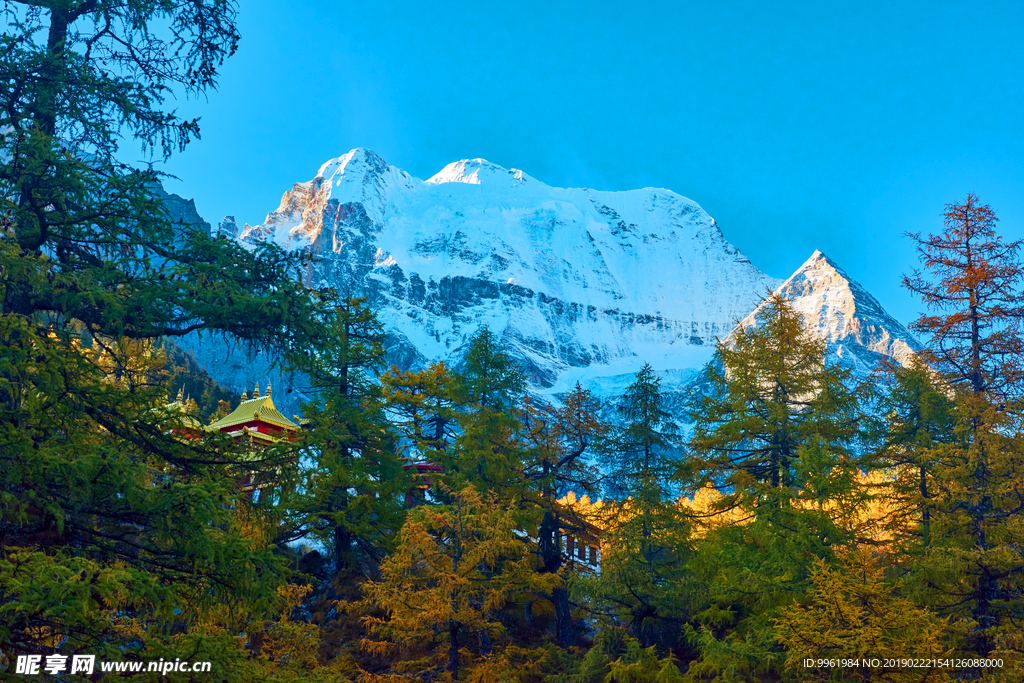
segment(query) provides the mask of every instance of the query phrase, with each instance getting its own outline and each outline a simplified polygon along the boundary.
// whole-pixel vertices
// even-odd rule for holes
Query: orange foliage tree
[[[1020,287],[1024,275],[1019,260],[1020,241],[1005,242],[995,231],[996,214],[970,193],[964,202],[945,206],[945,230],[937,235],[909,234],[916,241],[923,269],[903,278],[904,286],[921,296],[929,311],[911,326],[926,338],[927,349],[921,354],[955,395],[955,437],[948,443],[935,445],[937,485],[931,541],[915,564],[930,592],[934,606],[944,613],[973,622],[965,648],[983,656],[1024,647],[1018,620],[1024,607],[1024,535],[1024,455],[1021,448],[1020,420],[1024,415],[1024,335],[1020,326],[1024,318]]]

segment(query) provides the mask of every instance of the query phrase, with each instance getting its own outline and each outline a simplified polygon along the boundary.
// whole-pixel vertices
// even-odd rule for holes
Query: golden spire
[[[254,398],[258,398],[260,395],[260,391],[258,382],[257,382],[254,390],[253,397]]]
[[[268,397],[271,396],[271,392],[272,388],[270,380],[268,380],[268,386],[267,384],[266,394]]]
[[[179,388],[179,391],[177,395],[177,402],[181,403],[182,401],[183,403],[183,394],[184,384],[180,390]]]
[[[248,390],[243,389],[243,393],[242,394],[241,399],[243,402],[248,400],[247,391]]]

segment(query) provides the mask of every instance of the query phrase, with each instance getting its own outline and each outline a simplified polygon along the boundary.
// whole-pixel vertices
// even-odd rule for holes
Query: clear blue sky
[[[167,183],[169,190],[195,199],[201,214],[215,224],[226,213],[250,223],[260,222],[293,183],[310,179],[324,160],[363,146],[417,177],[428,178],[452,160],[478,157],[525,171],[550,185],[616,190],[663,186],[698,202],[718,221],[726,236],[768,274],[787,278],[817,247],[835,260],[905,323],[916,317],[920,304],[898,286],[900,274],[917,263],[904,231],[939,231],[943,205],[973,192],[996,209],[1005,238],[1024,238],[1024,2],[667,2],[633,3],[514,0],[500,3],[368,1],[286,3],[242,0],[240,10],[241,48],[223,67],[220,89],[203,101],[179,102],[180,113],[202,116],[202,138],[164,167],[182,180]]]

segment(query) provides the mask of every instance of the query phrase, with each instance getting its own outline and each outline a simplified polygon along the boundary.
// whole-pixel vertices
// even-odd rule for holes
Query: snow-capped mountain
[[[327,284],[368,296],[391,337],[390,355],[403,368],[438,359],[458,363],[468,338],[484,324],[501,335],[537,389],[558,390],[576,379],[594,379],[634,372],[647,360],[663,371],[696,368],[706,361],[717,338],[725,335],[777,281],[758,270],[742,253],[726,241],[714,220],[692,201],[663,189],[609,192],[551,187],[516,169],[508,170],[479,159],[454,162],[426,181],[415,179],[366,150],[358,149],[324,164],[313,180],[295,185],[261,225],[242,228],[242,241],[270,239],[285,247],[307,249],[324,259],[309,276],[313,284]]]
[[[792,301],[794,308],[802,315],[805,326],[828,341],[830,354],[860,375],[868,373],[879,364],[883,357],[890,357],[904,365],[909,365],[917,352],[921,350],[921,345],[901,324],[888,315],[876,299],[829,258],[818,250],[788,279],[775,290]],[[754,324],[760,305],[739,324],[744,326]]]
[[[405,370],[439,359],[458,366],[470,336],[485,325],[498,334],[523,367],[534,391],[555,396],[580,381],[602,395],[618,395],[645,361],[661,373],[665,388],[683,388],[712,357],[715,344],[745,318],[768,291],[779,288],[794,298],[811,326],[829,336],[837,356],[864,370],[877,352],[903,359],[917,344],[867,293],[818,252],[785,283],[763,273],[725,239],[715,221],[693,201],[662,188],[612,192],[551,187],[519,170],[506,169],[481,159],[455,161],[426,181],[414,178],[368,150],[358,149],[323,164],[312,180],[295,184],[260,225],[245,225],[237,234],[244,244],[269,239],[288,249],[305,249],[320,258],[304,277],[314,286],[332,286],[352,295],[366,295],[389,335],[389,360]],[[223,348],[193,340],[188,345],[221,383],[242,388],[263,366],[241,356],[225,363]],[[229,239],[236,233],[234,218],[226,218],[216,230]]]

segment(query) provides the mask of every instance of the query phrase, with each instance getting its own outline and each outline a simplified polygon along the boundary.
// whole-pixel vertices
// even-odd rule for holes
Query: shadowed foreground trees
[[[250,251],[170,221],[153,187],[158,176],[148,167],[134,168],[118,160],[125,138],[168,154],[198,134],[198,126],[161,107],[173,87],[200,93],[214,86],[217,69],[238,43],[233,4],[221,1],[108,3],[107,2],[5,3],[6,30],[0,40],[0,299],[0,646],[6,655],[87,652],[112,659],[171,654],[176,642],[198,659],[212,659],[222,675],[239,651],[235,637],[246,625],[282,608],[277,589],[284,579],[283,562],[263,533],[269,511],[241,499],[236,481],[239,464],[262,465],[232,450],[224,440],[189,441],[171,433],[187,425],[184,416],[157,409],[168,402],[164,387],[137,379],[136,355],[124,350],[149,348],[159,337],[179,337],[194,331],[223,334],[265,348],[289,348],[317,343],[319,302],[295,278],[303,259],[266,245]],[[225,627],[217,636],[200,637],[196,625],[216,621]],[[276,467],[290,455],[270,448],[261,464]]]

